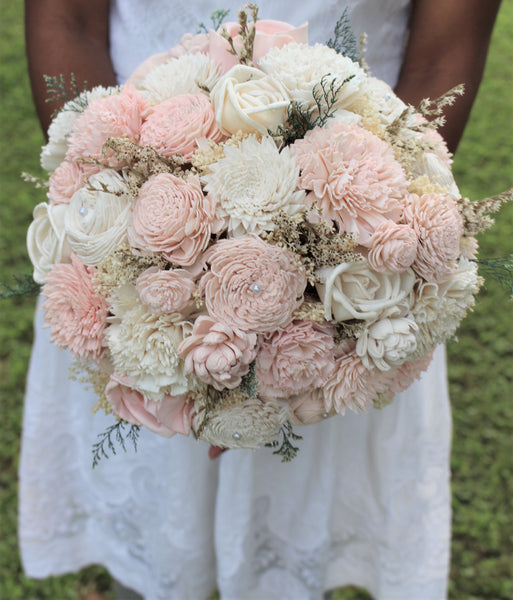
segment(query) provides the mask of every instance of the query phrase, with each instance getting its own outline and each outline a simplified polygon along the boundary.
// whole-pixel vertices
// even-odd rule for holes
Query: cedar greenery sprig
[[[26,274],[15,275],[13,276],[14,284],[12,285],[5,283],[0,283],[0,298],[5,299],[27,296],[34,296],[39,294],[41,288],[40,284],[36,283],[31,275],[24,273]]]
[[[212,22],[212,28],[215,32],[219,29],[223,22],[230,12],[230,9],[217,9],[211,13],[210,18]],[[199,22],[198,29],[197,33],[208,33],[209,29],[205,25],[203,22]]]
[[[475,260],[479,268],[479,272],[484,275],[485,280],[491,278],[498,282],[502,288],[506,290],[509,294],[509,299],[513,301],[513,255],[494,258],[481,258]]]
[[[333,49],[338,53],[349,58],[354,62],[359,62],[360,54],[357,39],[352,29],[350,21],[348,9],[346,7],[341,16],[336,23],[334,31],[334,38],[330,38],[326,44],[328,47]]]
[[[80,89],[77,82],[75,74],[71,73],[70,77],[69,90],[64,75],[54,76],[43,75],[46,84],[48,97],[45,101],[48,103],[56,101],[67,103],[66,110],[77,112],[82,112],[87,106],[87,100],[85,96],[82,92],[87,91],[87,82],[84,82],[84,88]]]
[[[140,432],[140,427],[126,422],[127,421],[120,420],[113,425],[109,427],[102,433],[98,435],[99,441],[93,445],[93,461],[92,465],[94,469],[98,465],[102,458],[109,458],[108,450],[114,455],[118,454],[115,450],[120,448],[127,453],[126,443],[128,439],[132,444],[135,452],[137,449],[137,444]],[[128,427],[128,431],[124,432],[126,427]]]
[[[291,422],[286,422],[280,430],[281,440],[276,440],[265,445],[267,447],[276,449],[272,454],[281,456],[281,462],[289,462],[294,459],[299,451],[299,447],[294,445],[291,440],[296,441],[303,440],[302,436],[295,434]]]

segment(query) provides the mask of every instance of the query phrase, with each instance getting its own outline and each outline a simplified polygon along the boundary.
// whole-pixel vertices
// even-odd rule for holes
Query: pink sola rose
[[[139,142],[141,127],[144,119],[151,105],[133,86],[123,86],[121,93],[111,95],[93,100],[73,123],[72,131],[68,139],[67,159],[91,158],[99,160],[102,158],[102,146],[108,137],[129,138],[135,142]]]
[[[128,229],[128,236],[131,246],[144,253],[160,253],[171,263],[182,266],[192,266],[200,254],[209,245],[211,233],[215,231],[215,208],[213,200],[204,197],[199,181],[197,177],[189,177],[187,181],[165,172],[150,178],[141,188],[138,197],[132,205]]]
[[[297,28],[285,22],[273,20],[257,20],[252,59],[255,63],[268,52],[270,48],[275,47],[280,48],[291,42],[302,43],[308,43],[308,24],[306,23]],[[239,63],[238,57],[231,53],[229,42],[219,32],[224,30],[232,37],[234,46],[237,51],[242,50],[242,39],[240,35],[240,24],[236,22],[230,22],[222,25],[218,32],[211,31],[209,35],[209,56],[222,67],[224,73]]]
[[[142,126],[140,141],[141,145],[151,146],[162,156],[169,159],[178,153],[189,161],[198,146],[197,140],[205,138],[219,143],[226,138],[216,124],[215,113],[209,100],[205,95],[201,94],[181,94],[168,99],[152,107],[146,120]]]
[[[361,245],[368,246],[373,232],[380,223],[389,219],[395,222],[400,218],[408,187],[407,179],[400,164],[395,160],[392,149],[376,136],[356,124],[334,123],[328,127],[322,128],[318,127],[308,132],[303,139],[296,140],[294,147],[301,172],[299,183],[300,189],[310,190],[309,199],[315,201],[321,209],[324,217],[336,222],[341,231],[355,233]]]
[[[367,259],[373,270],[381,272],[387,270],[398,272],[406,270],[415,260],[417,253],[418,240],[417,235],[413,229],[408,225],[402,224],[397,224],[389,220],[380,223],[374,232],[369,242],[370,249],[368,253]]]
[[[192,333],[180,345],[178,351],[184,362],[186,372],[194,375],[204,382],[211,385],[219,391],[226,388],[233,389],[240,385],[242,377],[248,372],[250,363],[255,359],[256,353],[257,338],[256,334],[246,333],[236,328],[220,323],[208,316],[200,316],[195,321]]]
[[[151,267],[143,272],[136,280],[136,289],[139,294],[141,300],[153,313],[160,314],[179,312],[183,310],[188,304],[195,289],[195,284],[192,276],[188,271],[181,269],[162,270],[157,267]]]
[[[51,204],[65,204],[69,203],[74,193],[84,186],[91,175],[98,173],[101,169],[100,165],[93,164],[89,164],[72,161],[63,161],[55,170],[51,175],[49,179],[49,190],[47,195]]]
[[[449,278],[456,268],[460,250],[460,241],[463,235],[463,228],[462,219],[456,203],[450,196],[443,194],[425,194],[420,197],[412,194],[404,215],[404,219],[413,229],[417,235],[419,240],[417,256],[412,266],[417,275],[427,281],[439,283]]]
[[[256,362],[256,372],[260,394],[265,398],[285,398],[323,386],[335,367],[333,352],[335,346],[333,336],[334,332],[331,327],[319,325],[309,320],[299,320],[293,322],[283,329],[266,334],[262,338]]]
[[[302,302],[307,281],[305,271],[298,266],[291,253],[281,248],[268,244],[256,236],[219,240],[205,254],[205,261],[210,264],[210,271],[204,274],[200,282],[200,288],[204,293],[206,306],[210,316],[233,327],[249,332],[266,333],[287,325],[292,321],[294,312]]]
[[[177,433],[187,436],[190,431],[190,424],[188,416],[188,404],[186,395],[172,396],[166,393],[160,402],[152,401],[130,386],[130,379],[126,376],[114,373],[111,377],[105,391],[107,399],[116,415],[129,423],[139,426],[143,426],[164,437],[170,437]]]
[[[48,275],[41,294],[46,298],[42,307],[45,312],[45,324],[50,327],[51,341],[62,347],[69,348],[72,354],[81,358],[101,358],[105,345],[104,332],[109,307],[106,299],[95,290],[93,280],[96,270],[83,264],[76,256],[71,254],[71,264],[56,264]]]

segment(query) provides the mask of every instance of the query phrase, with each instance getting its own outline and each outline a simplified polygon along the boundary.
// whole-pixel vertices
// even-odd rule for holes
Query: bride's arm
[[[109,53],[108,19],[109,0],[25,0],[25,21],[27,54],[30,77],[35,105],[43,130],[47,130],[52,114],[56,107],[56,103],[46,103],[47,93],[43,75],[58,76],[62,74],[68,82],[71,73],[75,74],[81,90],[86,80],[89,89],[96,85],[116,85],[116,80]]]
[[[501,0],[413,0],[409,39],[405,52],[403,64],[396,90],[401,99],[415,106],[425,97],[436,98],[456,85],[463,83],[465,87],[465,95],[446,111],[447,123],[440,131],[445,138],[451,151],[455,151],[461,137],[482,77],[492,30]]]

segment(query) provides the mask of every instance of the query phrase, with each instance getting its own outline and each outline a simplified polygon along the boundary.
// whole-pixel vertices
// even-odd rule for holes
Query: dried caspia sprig
[[[25,172],[21,172],[21,178],[26,182],[34,184],[36,189],[49,189],[49,181],[36,176],[30,175],[32,174]]]
[[[97,364],[85,359],[76,359],[69,367],[69,378],[83,385],[84,389],[92,391],[97,398],[97,402],[93,408],[93,412],[95,413],[101,410],[107,415],[113,413],[112,406],[108,401],[105,392],[106,387],[110,380],[110,376],[108,372],[100,369]]]
[[[242,140],[251,135],[256,135],[258,140],[262,137],[258,134],[250,134],[239,130],[238,132],[229,138],[226,142],[218,143],[210,139],[206,141],[206,146],[203,146],[194,152],[191,163],[193,170],[201,174],[208,172],[210,165],[215,163],[225,157],[224,147],[229,146],[238,146]]]
[[[323,303],[317,300],[306,300],[293,312],[294,319],[303,320],[307,319],[319,323],[325,323],[325,311]]]
[[[241,38],[242,44],[240,51],[235,48],[234,41],[225,28],[220,28],[219,34],[227,40],[230,46],[228,52],[236,56],[241,64],[250,66],[254,66],[253,61],[253,57],[254,43],[256,31],[256,23],[258,16],[258,7],[253,4],[247,4],[244,8],[238,11],[239,34]],[[248,12],[250,12],[253,23],[248,23]]]
[[[433,100],[426,98],[421,101],[416,111],[428,120],[427,126],[436,129],[444,125],[446,120],[443,111],[448,107],[455,104],[457,97],[464,95],[464,85],[461,84],[454,87],[450,90],[439,97]]]
[[[490,215],[496,213],[502,206],[505,203],[513,200],[513,188],[499,195],[477,201],[472,201],[467,198],[460,198],[458,201],[459,210],[463,220],[465,235],[473,236],[485,231],[493,225],[494,220]]]

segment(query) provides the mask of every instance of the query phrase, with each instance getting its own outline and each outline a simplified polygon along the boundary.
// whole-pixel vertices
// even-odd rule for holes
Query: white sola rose
[[[97,266],[107,254],[111,253],[125,239],[128,223],[130,204],[130,199],[126,182],[116,171],[105,169],[89,178],[88,184],[76,192],[72,197],[65,218],[66,236],[73,251],[87,266]]]
[[[279,80],[287,90],[292,99],[302,104],[304,108],[312,108],[316,106],[313,94],[314,87],[318,85],[323,78],[329,86],[332,81],[336,87],[342,84],[346,79],[351,78],[342,87],[337,96],[336,108],[347,108],[361,95],[360,86],[366,75],[359,65],[350,59],[339,54],[334,50],[322,44],[310,45],[291,43],[279,48],[271,48],[267,54],[259,60],[259,66],[263,71]]]
[[[236,65],[217,82],[211,93],[211,100],[216,116],[216,120],[220,129],[226,134],[231,135],[241,131],[245,133],[259,133],[266,136],[269,130],[275,130],[287,120],[287,108],[290,102],[290,98],[286,90],[278,79],[267,75],[258,69],[243,65]]]
[[[273,218],[281,211],[291,216],[304,210],[305,191],[296,191],[299,168],[290,147],[286,147],[280,153],[271,137],[265,137],[260,141],[254,136],[248,136],[237,147],[225,146],[224,152],[225,156],[209,167],[210,172],[204,175],[203,180],[206,184],[205,189],[216,201],[216,215],[226,220],[228,229],[233,238],[250,233],[259,233],[274,230]]]
[[[341,264],[335,267],[328,267],[317,270],[321,283],[315,284],[320,298],[324,305],[326,319],[339,322],[354,319],[369,321],[374,321],[380,318],[405,316],[409,311],[411,300],[411,295],[415,280],[414,272],[409,268],[399,273],[386,270],[379,272],[372,270],[366,261],[360,261]]]
[[[43,284],[46,280],[46,276],[56,263],[69,262],[71,248],[66,240],[64,223],[68,208],[67,204],[50,205],[46,203],[39,203],[33,211],[33,221],[29,227],[27,234],[27,246],[29,256],[34,268],[33,278],[36,283]]]
[[[174,58],[154,68],[137,87],[152,104],[157,104],[176,95],[199,93],[204,90],[198,84],[207,89],[212,89],[220,76],[220,67],[205,54],[198,53],[184,55],[178,58]]]

